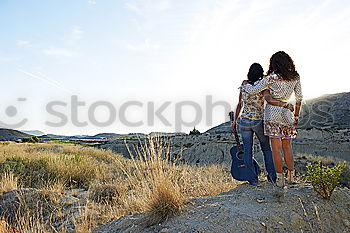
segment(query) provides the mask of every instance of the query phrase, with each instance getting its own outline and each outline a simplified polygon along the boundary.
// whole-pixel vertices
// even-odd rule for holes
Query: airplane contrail
[[[48,84],[65,92],[71,94],[69,95],[73,95],[73,92],[70,90],[66,88],[56,81],[41,73],[37,74],[32,73],[27,71],[20,67],[18,67],[18,70],[22,73],[26,74],[26,75],[39,80]]]

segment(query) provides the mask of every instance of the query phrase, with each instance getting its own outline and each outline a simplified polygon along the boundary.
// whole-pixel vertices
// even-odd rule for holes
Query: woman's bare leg
[[[282,167],[283,163],[282,158],[282,146],[281,139],[277,138],[270,138],[272,151],[274,165],[275,167],[276,173],[281,173],[283,172]]]
[[[293,171],[294,169],[294,160],[293,156],[292,151],[291,139],[282,139],[282,147],[284,154],[284,159],[286,163],[287,167],[289,171]]]
[[[294,160],[293,156],[292,151],[291,139],[282,139],[282,148],[284,152],[284,159],[286,163],[288,169],[288,173],[287,177],[288,177],[287,181],[290,185],[291,184],[294,182],[294,177],[295,173],[294,168]]]

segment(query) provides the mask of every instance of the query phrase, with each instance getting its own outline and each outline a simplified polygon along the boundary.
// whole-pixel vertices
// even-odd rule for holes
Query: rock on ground
[[[76,198],[68,193],[62,194],[50,191],[46,191],[29,188],[21,188],[23,189],[9,191],[0,195],[0,216],[5,218],[6,221],[15,227],[20,216],[26,216],[26,220],[30,215],[35,222],[37,220],[43,223],[51,222],[51,225],[45,229],[39,229],[46,232],[75,232],[75,228],[74,221],[81,215],[80,210],[84,205],[83,193],[85,197],[86,191],[78,190],[72,190],[68,192],[77,192]],[[34,228],[32,232],[36,232]]]
[[[321,198],[315,193],[311,187],[305,184],[294,185],[284,189],[277,188],[266,182],[256,187],[244,184],[227,192],[218,195],[199,198],[193,198],[181,214],[161,224],[149,227],[144,224],[145,219],[145,215],[141,214],[126,217],[115,220],[94,229],[93,233],[134,232],[226,232],[350,232],[350,193],[348,188],[343,189],[337,188],[334,192],[330,200],[325,200]]]

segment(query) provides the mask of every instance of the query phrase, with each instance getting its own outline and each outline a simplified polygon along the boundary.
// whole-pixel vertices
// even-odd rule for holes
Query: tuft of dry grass
[[[17,176],[16,178],[12,172],[6,172],[2,174],[0,180],[0,194],[6,192],[13,190],[16,190],[18,187]]]
[[[60,194],[63,194],[66,189],[66,184],[61,180],[52,180],[48,181],[46,185],[41,188],[41,189],[45,191],[49,191]]]
[[[147,201],[145,220],[147,225],[151,225],[158,224],[180,213],[185,203],[185,199],[178,186],[171,182],[165,176],[161,176],[154,180],[153,189],[153,194]]]

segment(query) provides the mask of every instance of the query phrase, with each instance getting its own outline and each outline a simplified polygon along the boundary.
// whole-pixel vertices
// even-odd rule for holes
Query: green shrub
[[[333,191],[338,183],[339,180],[344,168],[346,167],[346,162],[344,161],[343,163],[339,163],[333,167],[328,167],[321,164],[320,162],[314,165],[310,163],[307,164],[308,174],[306,178],[307,182],[311,183],[311,184],[316,192],[320,194],[323,198],[328,199],[330,199],[331,196]]]
[[[17,175],[18,176],[24,176],[26,173],[26,167],[27,161],[21,158],[17,157],[13,157],[11,158],[7,158],[4,162],[0,163],[0,173],[13,173]]]
[[[24,138],[23,137],[22,142],[37,143],[40,143],[41,141],[38,137],[34,136],[33,136],[29,138]]]
[[[49,165],[47,160],[43,159],[34,160],[30,160],[18,157],[13,157],[11,158],[7,158],[4,162],[0,163],[0,173],[6,173],[10,172],[16,175],[19,179],[20,184],[26,187],[33,187],[38,188],[44,185],[48,181],[56,179],[58,175],[54,170],[50,169]]]
[[[76,153],[75,156],[71,158],[64,159],[64,162],[58,163],[48,157],[39,158],[32,160],[19,157],[11,157],[0,163],[0,174],[7,173],[11,173],[15,174],[19,181],[20,185],[25,187],[40,188],[51,182],[59,180],[65,183],[68,188],[79,188],[88,189],[92,181],[96,179],[97,173],[96,169],[93,165],[89,167],[89,164],[83,163],[83,157]]]

